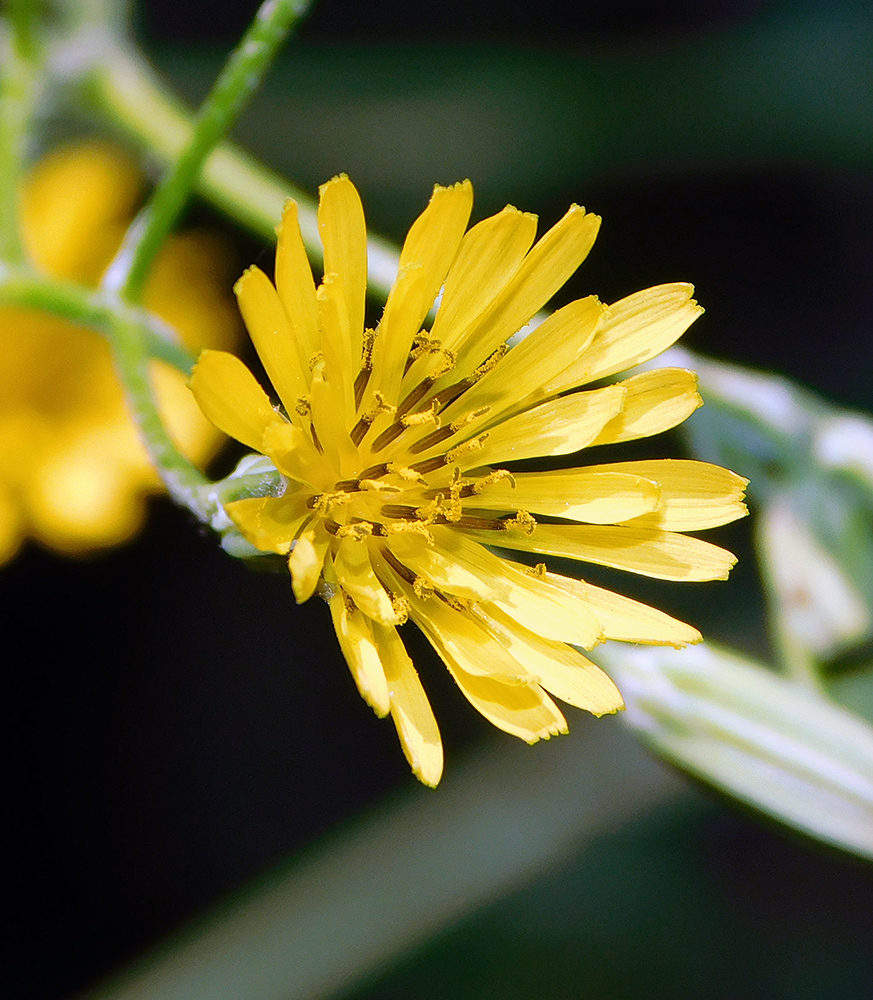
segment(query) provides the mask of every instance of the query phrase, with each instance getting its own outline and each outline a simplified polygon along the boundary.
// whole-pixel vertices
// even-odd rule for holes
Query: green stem
[[[189,374],[195,360],[177,341],[174,331],[156,316],[146,310],[111,299],[104,293],[88,289],[75,283],[44,275],[26,268],[0,268],[0,306],[15,306],[51,313],[78,325],[100,332],[111,340],[119,323],[136,327],[145,353],[149,356],[162,360],[185,374]]]
[[[5,5],[7,35],[2,41],[0,57],[0,258],[8,262],[23,263],[26,257],[20,234],[18,200],[22,170],[28,138],[28,130],[39,81],[38,62],[39,53],[34,28],[35,5],[29,0],[9,0]]]
[[[136,54],[117,44],[110,44],[91,65],[86,83],[88,98],[149,155],[171,164],[190,140],[192,129],[190,113]],[[197,191],[236,221],[266,239],[272,240],[286,200],[293,197],[299,204],[299,220],[303,239],[312,258],[319,262],[322,256],[315,201],[280,175],[263,166],[250,154],[231,143],[222,143],[207,159],[196,183]],[[398,251],[392,244],[371,235],[368,239],[369,259],[369,292],[386,298],[397,272]]]
[[[115,362],[130,408],[153,465],[158,472],[170,496],[176,503],[186,508],[204,523],[210,524],[215,511],[215,503],[208,498],[212,487],[211,481],[180,453],[167,431],[157,405],[149,373],[149,357],[144,345],[141,328],[123,312],[114,315],[111,340]]]
[[[204,163],[236,119],[258,86],[290,29],[298,22],[308,5],[307,0],[265,0],[251,25],[232,54],[194,119],[187,142],[145,207],[129,229],[122,245],[104,279],[104,286],[133,301],[138,300],[154,258],[177,219],[196,184]]]
[[[154,316],[103,291],[94,291],[25,269],[0,268],[0,307],[14,306],[44,311],[105,334],[112,347],[116,365],[132,412],[152,461],[174,501],[185,507],[204,523],[210,523],[215,510],[215,501],[210,498],[212,484],[178,449],[167,432],[158,408],[149,376],[149,362],[153,356],[165,361],[184,372],[191,370],[192,358],[172,340],[172,332]]]

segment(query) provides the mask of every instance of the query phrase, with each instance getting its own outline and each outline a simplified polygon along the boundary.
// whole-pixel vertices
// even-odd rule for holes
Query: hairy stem
[[[192,129],[191,114],[136,54],[118,44],[110,44],[91,65],[86,81],[87,94],[91,102],[120,128],[147,154],[171,163],[190,140]],[[212,151],[196,181],[196,190],[231,218],[262,237],[272,240],[286,200],[293,197],[299,204],[299,220],[303,239],[311,258],[320,263],[322,254],[314,199],[234,144],[225,142]],[[389,242],[370,235],[368,239],[369,272],[368,291],[385,299],[397,273],[398,250]]]
[[[192,122],[186,140],[178,156],[129,230],[116,257],[104,277],[104,286],[135,302],[139,298],[153,260],[195,187],[204,164],[258,87],[290,29],[298,22],[308,6],[307,0],[266,0],[225,66]]]

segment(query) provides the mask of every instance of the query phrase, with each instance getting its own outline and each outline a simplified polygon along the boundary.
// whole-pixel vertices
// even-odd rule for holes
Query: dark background
[[[253,573],[229,558],[184,514],[157,500],[144,535],[125,549],[77,563],[31,548],[0,574],[18,737],[12,764],[23,781],[15,800],[13,868],[23,879],[12,905],[24,935],[14,958],[12,996],[40,1000],[69,997],[152,943],[197,911],[410,779],[390,724],[377,721],[355,693],[321,604],[294,606],[287,577]],[[873,995],[867,952],[873,879],[868,868],[775,830],[689,787],[686,803],[643,820],[539,884],[485,912],[366,990],[366,997],[735,997],[865,997]],[[869,308],[873,286],[873,180],[862,149],[811,144],[808,158],[788,125],[784,143],[717,150],[702,133],[699,157],[664,140],[662,156],[610,165],[563,136],[572,108],[555,125],[533,124],[544,159],[560,155],[561,169],[539,184],[534,147],[518,170],[497,171],[489,188],[474,172],[480,216],[510,200],[551,223],[575,200],[604,216],[603,235],[565,297],[597,291],[606,301],[662,280],[693,280],[708,314],[688,333],[687,344],[701,352],[790,374],[844,405],[869,409],[871,364]],[[298,34],[307,73],[327,65],[333,91],[288,92],[289,106],[315,106],[315,123],[341,121],[343,86],[356,93],[362,79],[390,94],[392,66],[428,66],[428,85],[440,95],[430,67],[444,58],[447,105],[458,99],[451,81],[497,88],[511,78],[561,80],[588,57],[627,66],[706,48],[785,14],[768,3],[617,3],[510,5],[487,1],[379,5],[323,0]],[[379,167],[378,147],[399,140],[386,134],[341,162],[345,136],[331,125],[306,148],[290,112],[287,138],[257,102],[237,132],[308,188],[343,168],[360,184],[374,229],[398,240],[436,181],[455,181],[467,165],[462,146],[434,133],[433,146],[408,150],[409,190],[399,190]],[[182,92],[195,99],[254,10],[253,5],[154,0],[136,8],[136,31]],[[764,648],[761,604],[745,526],[722,536],[745,557],[731,583],[681,594],[666,586],[657,592],[658,605],[693,619],[709,635],[745,648]],[[449,767],[490,734],[417,639],[412,640],[446,740]],[[288,79],[300,83],[293,50],[268,83],[265,99],[282,100]],[[229,228],[243,267],[272,248]],[[792,15],[814,40],[821,11],[795,3]],[[861,114],[851,105],[799,109],[799,117]],[[398,77],[395,97],[423,82]],[[826,8],[854,18],[863,5]],[[862,117],[845,134],[872,126]]]

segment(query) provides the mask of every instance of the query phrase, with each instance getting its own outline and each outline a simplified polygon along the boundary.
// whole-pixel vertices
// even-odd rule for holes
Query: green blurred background
[[[478,0],[431,5],[321,0],[237,129],[235,138],[309,191],[342,169],[360,186],[373,230],[398,241],[436,182],[473,179],[479,218],[511,202],[552,224],[574,200],[605,217],[599,242],[561,300],[595,292],[608,301],[660,281],[691,280],[707,312],[684,340],[702,353],[791,375],[845,406],[870,409],[873,353],[868,304],[873,296],[873,11],[868,3],[607,3],[514,5]],[[0,576],[11,633],[28,651],[13,670],[24,723],[20,748],[24,785],[15,858],[24,879],[13,904],[23,931],[9,996],[46,1000],[74,995],[224,895],[383,799],[418,795],[389,725],[376,720],[355,693],[322,605],[294,606],[287,578],[248,572],[167,503],[157,503],[145,536],[125,550],[77,564],[31,549]],[[367,1000],[453,998],[749,998],[873,998],[870,919],[873,879],[869,868],[767,825],[686,781],[681,795],[590,841],[555,867],[438,937],[346,995]],[[191,102],[202,96],[255,5],[151,0],[135,8],[136,31],[157,66]],[[769,647],[747,524],[713,535],[743,557],[730,583],[681,588],[610,578],[608,583],[695,622],[710,637],[762,655]],[[409,637],[445,736],[449,771],[485,743],[506,743],[463,702],[424,641]],[[190,221],[224,227],[241,269],[253,261],[269,266],[273,247],[233,228],[204,206],[193,207]],[[593,727],[570,710],[571,739],[588,740]],[[678,454],[680,442],[666,439],[656,452]],[[617,770],[635,760],[631,736]],[[578,796],[587,794],[584,766],[577,777]]]

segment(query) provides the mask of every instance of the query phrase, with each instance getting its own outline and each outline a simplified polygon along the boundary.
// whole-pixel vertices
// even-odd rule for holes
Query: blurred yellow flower
[[[0,312],[0,564],[12,557],[28,536],[61,553],[82,554],[126,541],[139,529],[144,518],[146,497],[162,489],[129,416],[106,342],[100,335],[44,313],[4,307]],[[93,286],[113,256],[141,196],[144,182],[132,160],[106,145],[88,144],[57,149],[36,165],[26,180],[21,195],[21,222],[26,249],[35,266],[47,274]],[[217,240],[204,233],[192,232],[171,238],[158,258],[145,292],[144,305],[173,326],[188,346],[232,347],[238,338],[238,321],[223,290],[228,263]],[[198,464],[210,459],[224,439],[194,406],[182,375],[160,362],[152,363],[162,414],[181,449]]]
[[[576,206],[535,244],[537,218],[510,207],[465,232],[473,203],[470,182],[438,188],[404,242],[399,271],[376,330],[364,329],[367,259],[365,220],[357,191],[344,175],[321,187],[319,212],[326,276],[316,289],[298,228],[296,203],[289,201],[279,233],[274,284],[255,266],[235,286],[241,311],[282,408],[275,408],[244,365],[227,352],[203,351],[190,384],[198,402],[217,427],[270,458],[285,479],[282,496],[239,500],[226,509],[243,534],[259,549],[287,555],[296,599],[305,602],[317,589],[329,602],[337,636],[360,692],[380,716],[391,714],[412,769],[424,784],[437,785],[443,768],[442,738],[420,681],[396,628],[411,618],[433,645],[468,700],[493,724],[531,743],[567,730],[564,716],[549,695],[599,715],[618,710],[624,702],[611,679],[572,646],[589,649],[605,639],[678,646],[701,639],[697,630],[652,608],[587,583],[500,556],[491,547],[581,560],[668,580],[725,579],[735,559],[722,548],[683,534],[740,518],[745,480],[724,469],[695,461],[637,461],[544,471],[509,471],[507,463],[566,455],[585,447],[649,436],[679,424],[700,404],[692,371],[656,369],[595,389],[576,390],[652,358],[675,341],[701,312],[685,283],[645,289],[608,307],[592,296],[566,304],[509,349],[506,341],[527,324],[579,266],[594,242],[600,219]],[[422,327],[441,292],[433,324]]]

